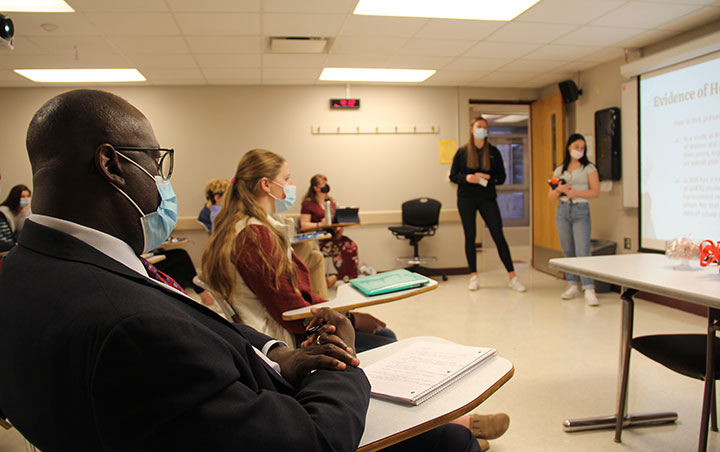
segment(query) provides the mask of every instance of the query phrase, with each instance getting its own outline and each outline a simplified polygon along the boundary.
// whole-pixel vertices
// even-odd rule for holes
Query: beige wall
[[[381,270],[396,267],[395,257],[411,253],[408,242],[395,239],[386,228],[400,222],[399,208],[403,201],[420,196],[429,196],[440,200],[447,211],[437,236],[422,242],[420,252],[437,256],[440,267],[462,267],[466,265],[462,245],[462,232],[455,208],[455,186],[448,181],[449,164],[439,164],[438,139],[458,139],[458,131],[462,130],[461,140],[465,140],[469,99],[498,100],[534,99],[536,90],[390,86],[351,86],[351,97],[361,98],[362,108],[357,111],[329,111],[329,97],[345,97],[345,86],[216,86],[212,87],[108,87],[104,88],[129,100],[151,120],[161,146],[176,148],[176,167],[172,182],[178,196],[181,225],[195,226],[194,220],[204,201],[202,190],[207,180],[216,177],[231,178],[241,154],[250,149],[261,146],[287,157],[300,197],[305,192],[310,177],[318,171],[327,175],[335,198],[342,204],[359,206],[370,224],[348,230],[347,234],[359,243],[360,259]],[[0,89],[0,101],[5,112],[13,112],[0,123],[0,172],[4,175],[0,185],[5,193],[16,183],[30,183],[31,173],[24,147],[25,132],[32,115],[43,102],[66,89],[56,88]],[[312,135],[312,125],[328,125],[345,127],[439,125],[439,134],[361,135]],[[197,265],[205,237],[201,232],[187,230],[178,233],[194,239],[190,251]],[[298,202],[290,213],[300,212]]]

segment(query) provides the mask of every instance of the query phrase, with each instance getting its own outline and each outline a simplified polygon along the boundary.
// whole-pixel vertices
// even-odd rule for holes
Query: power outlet
[[[629,250],[631,249],[631,238],[627,237],[625,238],[624,239],[624,249]]]

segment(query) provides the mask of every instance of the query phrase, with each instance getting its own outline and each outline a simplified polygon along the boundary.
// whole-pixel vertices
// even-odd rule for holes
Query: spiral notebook
[[[356,278],[349,281],[350,284],[367,296],[372,296],[424,286],[430,282],[428,278],[405,269],[399,269]]]
[[[388,357],[374,363],[363,369],[371,384],[371,396],[414,405],[419,405],[445,389],[490,358],[496,355],[495,348],[469,346],[452,343],[440,342],[419,341],[411,344]]]

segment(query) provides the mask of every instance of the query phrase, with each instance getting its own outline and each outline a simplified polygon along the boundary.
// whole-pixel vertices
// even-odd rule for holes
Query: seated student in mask
[[[273,337],[280,338],[289,344],[299,344],[305,329],[302,320],[288,321],[282,319],[282,312],[325,301],[310,290],[308,269],[291,249],[285,224],[279,221],[274,215],[290,208],[295,200],[295,187],[286,160],[271,151],[255,149],[246,153],[241,159],[223,207],[216,219],[215,230],[204,252],[202,266],[203,279],[212,289],[230,302],[243,322]],[[395,335],[385,327],[385,323],[368,314],[354,312],[349,315],[356,329],[356,348],[361,351],[396,341]]]

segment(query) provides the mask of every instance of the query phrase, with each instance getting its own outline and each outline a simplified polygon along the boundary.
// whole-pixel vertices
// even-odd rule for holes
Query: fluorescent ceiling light
[[[16,69],[15,72],[35,82],[46,83],[75,83],[104,82],[135,82],[146,81],[145,77],[136,69]]]
[[[503,0],[489,1],[467,0],[395,0],[391,1],[385,0],[359,0],[353,14],[361,15],[436,18],[507,21],[511,20],[538,2],[540,0]]]
[[[523,121],[527,121],[528,117],[527,115],[507,115],[493,121],[495,123],[515,123]]]
[[[0,11],[5,12],[70,12],[75,12],[73,8],[68,5],[65,1],[61,0],[0,0]]]
[[[327,81],[355,81],[378,82],[422,82],[434,74],[436,70],[398,69],[357,68],[324,68],[319,79]]]

